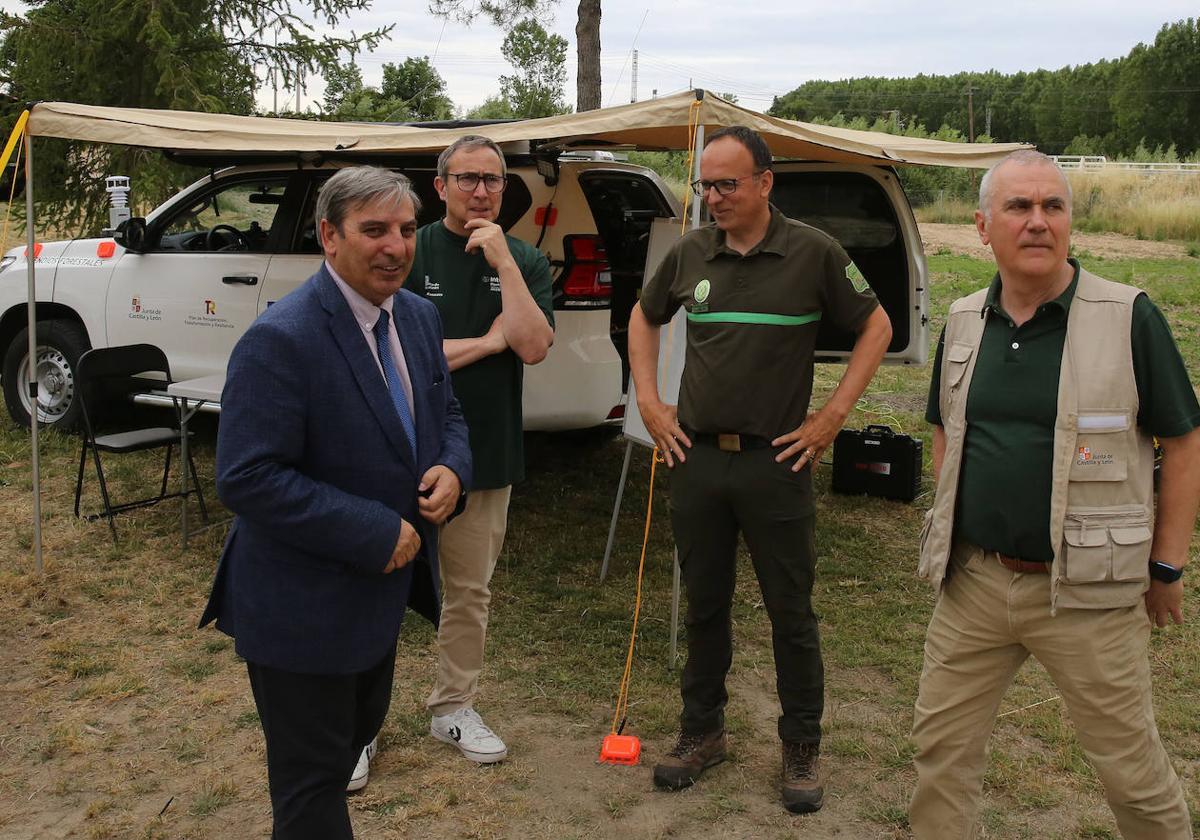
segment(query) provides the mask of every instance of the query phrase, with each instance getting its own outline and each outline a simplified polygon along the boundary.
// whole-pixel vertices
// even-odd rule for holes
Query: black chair
[[[162,350],[148,343],[90,350],[80,357],[75,374],[76,397],[81,401],[83,424],[81,432],[82,442],[75,496],[75,515],[79,518],[84,471],[88,450],[92,452],[104,506],[103,513],[89,514],[88,519],[107,517],[114,542],[118,539],[113,516],[122,511],[153,505],[168,498],[186,497],[193,492],[197,495],[204,522],[208,521],[207,509],[190,452],[188,458],[193,489],[167,493],[173,447],[181,441],[177,411],[173,427],[130,427],[131,403],[127,398],[140,391],[163,390],[171,381],[169,364]],[[158,495],[131,502],[112,504],[99,453],[121,454],[160,448],[166,450],[161,484]],[[121,415],[125,415],[125,422],[118,422]]]

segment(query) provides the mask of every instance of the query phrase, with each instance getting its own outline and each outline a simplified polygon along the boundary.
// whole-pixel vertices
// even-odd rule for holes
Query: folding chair
[[[165,499],[181,497],[183,505],[188,503],[186,497],[193,492],[197,495],[203,519],[208,522],[207,510],[192,457],[188,456],[193,488],[168,493],[172,448],[181,441],[177,412],[175,427],[129,428],[126,422],[119,431],[96,432],[109,422],[101,417],[104,404],[116,405],[123,402],[120,398],[139,391],[164,389],[171,381],[169,364],[162,350],[148,343],[90,350],[81,356],[75,371],[76,395],[81,401],[83,424],[81,432],[82,442],[75,494],[75,515],[79,517],[84,472],[88,451],[92,452],[104,506],[103,513],[89,514],[86,519],[107,518],[114,542],[118,539],[113,516],[122,511],[153,505]],[[122,454],[160,448],[166,450],[161,484],[158,495],[131,502],[112,504],[99,453]]]

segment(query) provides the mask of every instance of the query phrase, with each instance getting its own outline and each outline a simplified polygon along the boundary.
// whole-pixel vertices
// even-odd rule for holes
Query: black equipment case
[[[886,425],[870,425],[863,430],[842,429],[835,439],[833,458],[832,489],[836,492],[850,494],[864,494],[903,501],[912,501],[918,493],[922,470],[922,441],[895,432]]]

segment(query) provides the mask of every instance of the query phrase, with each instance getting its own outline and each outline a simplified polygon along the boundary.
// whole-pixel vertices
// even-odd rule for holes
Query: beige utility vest
[[[1130,339],[1133,304],[1141,290],[1103,280],[1082,269],[1069,313],[1060,373],[1053,450],[1053,475],[1049,525],[1054,554],[1050,576],[1051,608],[1109,608],[1135,605],[1148,587],[1153,515],[1153,442],[1137,428],[1138,401]],[[946,323],[939,397],[946,442],[936,496],[922,531],[918,574],[939,588],[945,576],[953,542],[954,520],[966,428],[966,403],[986,321],[984,310],[986,288],[952,303]]]

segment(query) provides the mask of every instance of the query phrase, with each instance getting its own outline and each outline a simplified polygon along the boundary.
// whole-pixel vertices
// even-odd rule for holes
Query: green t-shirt
[[[961,466],[956,515],[956,534],[986,549],[1029,560],[1048,561],[1054,557],[1049,533],[1054,427],[1056,420],[1060,364],[1066,336],[1067,318],[1078,282],[1078,265],[1075,261],[1076,276],[1061,296],[1040,306],[1029,321],[1016,327],[1000,306],[1000,276],[992,281],[985,306],[987,320],[968,396],[966,415],[967,429]],[[1200,425],[1200,409],[1184,364],[1163,314],[1146,295],[1139,295],[1133,306],[1131,330],[1132,358],[1139,403],[1137,425],[1154,436],[1169,437],[1183,435]],[[939,398],[944,332],[934,362],[926,413],[927,421],[942,426]]]
[[[479,360],[452,373],[453,388],[468,427],[473,464],[472,489],[496,489],[524,479],[522,420],[522,382],[524,365],[515,353],[508,350]],[[405,288],[437,305],[446,339],[474,338],[485,334],[502,310],[499,276],[480,252],[466,253],[467,239],[450,232],[440,220],[418,229],[414,262]],[[506,235],[508,245],[534,300],[554,327],[549,261],[537,250],[518,239]]]

